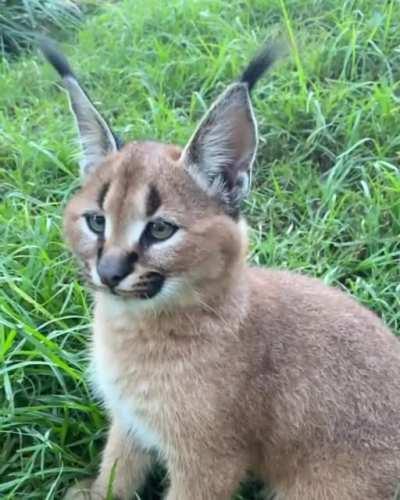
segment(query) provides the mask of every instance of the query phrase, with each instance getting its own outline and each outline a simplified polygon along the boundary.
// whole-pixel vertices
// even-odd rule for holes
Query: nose
[[[112,288],[119,284],[125,277],[133,271],[134,265],[138,257],[136,253],[107,253],[102,255],[97,264],[97,271],[102,283]]]

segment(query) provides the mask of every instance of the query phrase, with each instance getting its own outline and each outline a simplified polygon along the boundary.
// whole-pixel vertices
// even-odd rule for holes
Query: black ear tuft
[[[54,42],[46,38],[41,38],[39,41],[40,48],[46,58],[59,74],[62,78],[63,84],[68,93],[71,109],[75,117],[78,128],[80,141],[82,151],[81,166],[82,176],[86,176],[101,164],[105,157],[109,154],[117,151],[121,145],[121,143],[114,134],[104,118],[99,113],[88,95],[79,83],[72,70],[66,58],[62,53],[58,51]]]
[[[261,76],[284,52],[285,43],[275,42],[267,45],[250,63],[238,81],[228,87],[224,93],[216,100],[203,118],[183,152],[182,157],[183,162],[188,172],[202,189],[212,197],[219,200],[229,214],[234,215],[238,213],[240,203],[248,193],[251,181],[251,169],[255,158],[258,140],[256,123],[250,98],[250,91]]]
[[[248,193],[251,175],[251,167],[254,160],[257,146],[257,128],[250,100],[248,88],[245,83],[237,82],[229,86],[226,90],[213,104],[202,120],[183,152],[182,157],[185,166],[189,173],[201,188],[212,197],[219,200],[230,214],[237,213],[240,203]]]
[[[241,83],[246,83],[250,92],[261,77],[274,63],[286,53],[286,48],[284,42],[275,42],[273,43],[268,43],[251,61],[243,73],[240,79]]]
[[[50,64],[52,65],[62,78],[69,76],[75,77],[71,67],[70,66],[68,61],[64,55],[56,49],[55,43],[52,40],[42,37],[39,42],[39,47],[42,52]]]

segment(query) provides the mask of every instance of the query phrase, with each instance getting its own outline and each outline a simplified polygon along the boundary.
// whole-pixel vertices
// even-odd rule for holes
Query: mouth
[[[141,277],[138,283],[128,292],[129,296],[139,299],[149,299],[155,297],[161,290],[163,286],[165,281],[165,277],[159,273],[155,272],[150,272]]]
[[[165,277],[159,273],[155,272],[150,272],[142,276],[136,284],[130,289],[118,289],[118,287],[109,287],[102,285],[101,286],[94,284],[89,273],[84,271],[83,275],[92,290],[103,291],[107,291],[115,296],[140,300],[150,299],[156,296],[162,289],[165,281]]]

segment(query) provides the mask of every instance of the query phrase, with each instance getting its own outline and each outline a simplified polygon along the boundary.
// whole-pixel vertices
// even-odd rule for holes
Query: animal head
[[[146,303],[167,305],[200,300],[214,291],[221,293],[238,274],[245,259],[247,244],[244,224],[240,214],[240,204],[249,191],[252,165],[256,154],[257,142],[257,128],[250,97],[251,91],[257,80],[276,58],[276,48],[266,49],[253,59],[239,80],[229,86],[210,107],[185,147],[152,142],[132,142],[122,145],[81,86],[64,56],[49,42],[43,42],[42,51],[61,76],[69,98],[71,109],[75,117],[82,151],[81,166],[82,187],[70,201],[65,211],[65,233],[72,250],[82,265],[89,284],[101,293],[111,294],[133,304]]]

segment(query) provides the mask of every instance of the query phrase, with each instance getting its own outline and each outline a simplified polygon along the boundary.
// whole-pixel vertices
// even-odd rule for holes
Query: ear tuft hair
[[[120,142],[114,134],[104,118],[99,113],[88,95],[80,85],[74,73],[65,56],[58,51],[54,42],[46,38],[41,38],[39,44],[40,49],[48,61],[62,77],[64,86],[68,93],[71,110],[74,114],[79,132],[79,137],[82,150],[81,169],[82,175],[85,177],[101,164],[102,160],[109,154],[118,150],[120,146]]]
[[[247,84],[237,82],[228,87],[224,93],[217,99],[203,118],[183,152],[182,157],[186,168],[197,184],[211,196],[223,203],[227,212],[231,214],[238,214],[240,202],[247,195],[250,184],[251,166],[254,160],[257,144],[257,128],[252,109]]]
[[[275,62],[286,54],[287,46],[283,41],[278,41],[266,44],[264,48],[253,58],[244,71],[239,81],[248,85],[249,92],[251,92],[257,82],[267,70],[269,70]]]
[[[242,201],[248,193],[251,181],[251,170],[255,157],[258,142],[257,127],[250,98],[250,92],[257,81],[282,53],[280,44],[276,43],[267,46],[252,60],[238,81],[229,86],[213,104],[203,118],[183,152],[182,158],[186,169],[200,187],[211,196],[219,200],[223,205],[227,213],[236,216]]]
[[[69,63],[65,56],[56,49],[55,43],[51,40],[44,37],[40,39],[39,44],[40,49],[47,60],[56,70],[62,78],[69,76],[76,78]]]

